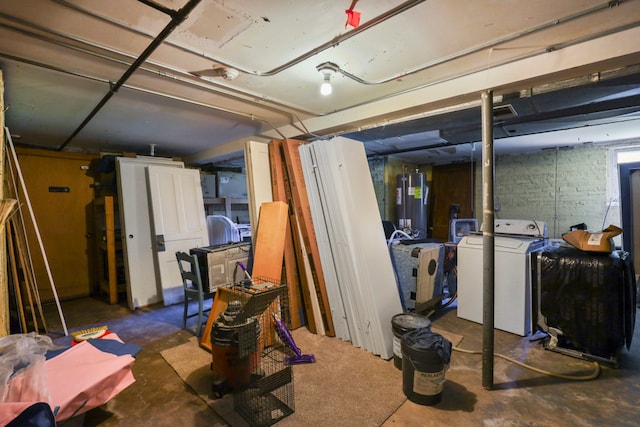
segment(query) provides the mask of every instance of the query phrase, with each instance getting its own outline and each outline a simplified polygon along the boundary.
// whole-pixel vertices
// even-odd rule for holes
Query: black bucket
[[[404,334],[419,328],[430,327],[431,323],[430,319],[422,315],[414,313],[401,313],[393,316],[391,321],[394,338],[393,339],[393,361],[394,365],[397,369],[402,370],[402,362],[401,339]]]
[[[410,401],[423,405],[432,405],[440,402],[445,381],[445,373],[448,367],[452,348],[451,343],[439,334],[432,332],[430,328],[421,328],[405,334],[401,341],[403,381],[403,392]]]
[[[237,314],[242,310],[241,302],[237,301],[230,301],[225,312],[222,312],[211,328],[212,364],[214,384],[225,384],[218,391],[222,392],[225,386],[231,390],[237,390],[249,384],[252,372],[256,370],[259,364],[258,342],[260,334],[260,328],[257,318],[250,318],[240,324],[233,324]]]

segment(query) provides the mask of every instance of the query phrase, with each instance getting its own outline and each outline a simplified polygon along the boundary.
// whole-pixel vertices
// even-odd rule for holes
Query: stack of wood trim
[[[289,203],[290,199],[285,194],[284,172],[285,167],[280,156],[274,159],[270,159],[273,152],[271,144],[254,141],[248,141],[245,145],[245,158],[247,170],[247,182],[252,230],[252,236],[257,237],[260,212],[263,204],[274,201]],[[286,214],[289,221],[283,233],[284,243],[284,257],[282,273],[279,277],[271,278],[275,280],[280,279],[282,283],[287,284],[288,299],[287,304],[288,309],[284,319],[290,329],[296,329],[305,323],[305,303],[309,298],[302,298],[301,279],[298,270],[298,261],[294,247],[292,230],[297,228],[295,217],[292,213],[292,209],[289,205]],[[271,163],[277,166],[271,168]],[[312,319],[307,312],[307,318]]]
[[[272,188],[280,188],[273,193],[286,197],[286,201],[292,208],[291,232],[303,294],[305,298],[305,305],[309,329],[312,332],[329,336],[335,336],[335,332],[331,310],[325,284],[325,280],[308,199],[304,175],[302,169],[299,148],[304,142],[290,139],[270,141],[270,156],[272,172]]]
[[[48,333],[37,283],[35,275],[25,227],[26,222],[25,213],[23,207],[27,208],[30,220],[35,232],[57,307],[64,334],[68,335],[66,323],[58,297],[46,254],[21,170],[17,155],[8,128],[3,128],[7,144],[3,146],[3,158],[6,157],[9,170],[8,174],[2,174],[5,179],[9,194],[13,200],[7,199],[2,199],[3,204],[0,215],[3,227],[0,231],[1,240],[7,239],[8,245],[3,245],[8,251],[10,271],[2,277],[3,313],[9,309],[8,298],[4,299],[4,294],[9,294],[9,289],[13,291],[12,297],[14,298],[19,322],[20,332],[25,333],[32,331],[40,334],[40,325]],[[9,318],[3,316],[2,334],[10,334]],[[14,206],[17,214],[13,215]],[[6,261],[6,252],[2,252],[4,256]],[[3,269],[7,265],[3,261]],[[29,316],[32,320],[27,323]]]
[[[0,336],[5,336],[10,334],[10,319],[8,299],[8,287],[6,251],[6,240],[4,232],[0,232]],[[2,70],[0,68],[0,160],[0,182],[5,182],[5,171],[4,169],[5,149],[4,126],[5,128],[4,113],[5,109],[4,104],[4,83]],[[0,199],[4,199],[4,184],[0,188]]]
[[[290,317],[288,325],[292,330],[305,323],[305,316],[309,321],[308,327],[313,333],[317,332],[309,299],[309,295],[306,278],[304,274],[304,266],[296,252],[296,248],[294,244],[294,233],[297,234],[298,226],[296,218],[291,207],[286,169],[280,147],[279,141],[273,141],[268,147],[268,153],[270,169],[270,177],[271,191],[274,201],[281,201],[287,203],[289,223],[285,232],[284,267],[283,282],[288,285],[289,305],[289,313]]]

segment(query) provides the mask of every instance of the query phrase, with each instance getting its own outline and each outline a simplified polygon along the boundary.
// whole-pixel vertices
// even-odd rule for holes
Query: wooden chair
[[[189,254],[185,252],[177,251],[176,256],[180,272],[183,282],[184,296],[183,329],[186,329],[186,324],[187,318],[198,316],[197,331],[197,336],[200,337],[203,329],[204,313],[210,311],[210,309],[204,310],[204,300],[213,298],[216,292],[209,292],[208,289],[203,289],[203,284],[199,267],[197,256]],[[188,311],[189,302],[193,300],[198,301],[198,312],[189,314]]]

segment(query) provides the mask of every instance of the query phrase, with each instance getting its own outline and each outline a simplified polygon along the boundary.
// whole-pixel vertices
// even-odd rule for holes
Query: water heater
[[[414,173],[403,173],[397,175],[396,199],[398,223],[399,229],[406,230],[411,230],[413,235],[417,237],[427,237],[427,203],[428,189],[425,184],[425,175],[417,171]]]

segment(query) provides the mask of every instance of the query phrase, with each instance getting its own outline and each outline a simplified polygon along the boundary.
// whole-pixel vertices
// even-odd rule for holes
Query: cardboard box
[[[248,193],[247,188],[246,175],[242,173],[219,171],[217,174],[217,191],[218,197],[241,198],[246,198]]]
[[[213,198],[217,197],[216,188],[216,175],[204,173],[202,171],[200,175],[203,195],[204,198]]]
[[[591,252],[597,252],[608,253],[612,252],[615,247],[613,240],[614,237],[622,233],[623,230],[613,225],[611,225],[599,232],[591,232],[584,230],[576,230],[566,233],[562,236],[565,241],[580,250]]]

